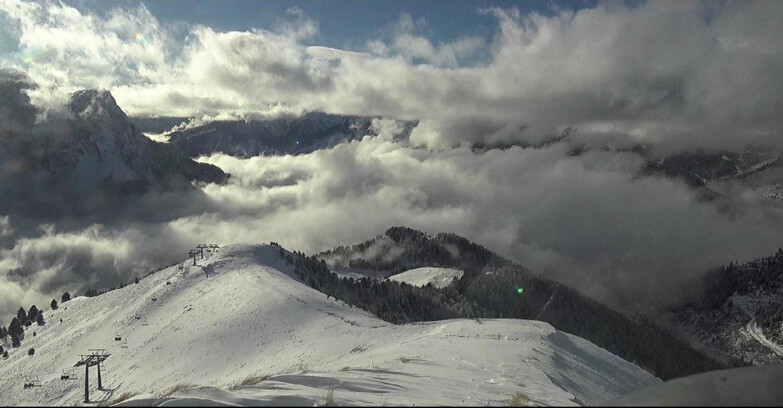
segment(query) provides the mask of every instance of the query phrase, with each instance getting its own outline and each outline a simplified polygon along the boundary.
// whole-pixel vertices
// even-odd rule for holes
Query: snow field
[[[389,277],[389,280],[408,283],[413,286],[417,286],[421,287],[430,283],[436,288],[442,288],[447,286],[452,283],[455,279],[460,279],[464,273],[462,270],[446,268],[428,267],[424,267],[406,271]]]
[[[94,366],[90,373],[91,401],[105,403],[125,393],[138,394],[122,405],[181,405],[226,403],[249,405],[308,405],[327,403],[373,405],[495,405],[507,403],[513,395],[523,393],[531,405],[597,405],[660,381],[638,367],[578,337],[560,332],[544,322],[504,319],[476,321],[464,319],[401,325],[390,324],[305,286],[294,276],[293,267],[280,258],[278,246],[229,246],[192,266],[191,259],[122,288],[94,298],[75,298],[54,311],[46,311],[47,325],[30,327],[19,349],[12,349],[8,360],[0,362],[0,395],[8,405],[71,405],[83,403],[83,367],[75,368],[79,380],[61,381],[62,369],[70,369],[90,348],[105,348],[110,353],[103,376],[104,391],[98,391]],[[41,387],[22,389],[22,375],[39,376]],[[164,398],[166,392],[179,384],[184,388]],[[114,338],[118,335],[128,342],[125,349]],[[35,356],[26,356],[30,347],[36,348]],[[258,379],[237,387],[243,380]]]

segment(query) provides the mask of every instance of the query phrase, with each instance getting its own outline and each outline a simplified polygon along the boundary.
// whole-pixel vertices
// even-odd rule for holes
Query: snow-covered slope
[[[389,277],[390,280],[407,283],[414,286],[423,286],[430,284],[437,288],[442,288],[447,286],[452,283],[455,279],[459,279],[464,273],[462,270],[449,268],[425,267],[409,270]]]
[[[675,379],[653,386],[638,391],[614,401],[609,402],[607,406],[783,406],[783,365],[768,365],[760,367],[746,367],[724,370],[719,370]]]
[[[537,405],[599,404],[660,381],[646,372],[583,339],[556,330],[547,323],[521,320],[454,320],[402,325],[393,325],[311,289],[298,280],[292,266],[281,258],[282,249],[276,246],[229,246],[193,265],[190,260],[158,272],[125,287],[93,298],[77,298],[62,304],[58,311],[45,311],[47,325],[30,327],[20,348],[11,349],[8,360],[0,361],[0,400],[10,405],[70,405],[83,403],[83,367],[73,368],[80,355],[93,348],[105,348],[110,354],[102,378],[105,391],[98,391],[94,366],[90,371],[91,400],[108,402],[126,393],[140,395],[125,402],[139,404],[228,402],[257,405],[270,404],[310,405],[329,400],[339,404],[469,404],[504,404],[516,396]],[[161,399],[172,387],[182,384],[195,386]],[[79,380],[61,380],[62,370],[74,369]],[[23,388],[24,376],[38,380],[40,386]],[[249,384],[236,388],[231,386],[245,380]],[[26,353],[31,347],[36,349],[32,357]]]

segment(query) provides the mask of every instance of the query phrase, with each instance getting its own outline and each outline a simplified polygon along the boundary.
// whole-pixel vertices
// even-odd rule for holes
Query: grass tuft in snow
[[[230,390],[235,390],[244,386],[253,385],[258,384],[270,378],[272,376],[268,375],[257,376],[251,375],[229,387]]]
[[[363,344],[362,345],[358,345],[351,350],[350,353],[357,353],[365,351],[368,349],[368,346]]]
[[[334,393],[335,389],[331,388],[328,392],[325,398],[325,402],[326,406],[334,406],[336,405],[334,401]]]
[[[412,361],[412,359],[407,357],[403,357],[405,356],[399,358],[399,360],[403,363],[407,363],[411,361]]]
[[[529,396],[522,392],[518,392],[512,396],[506,403],[510,406],[516,407],[527,406],[530,402]]]
[[[350,370],[350,366],[346,366],[341,369],[338,371],[345,372]]]

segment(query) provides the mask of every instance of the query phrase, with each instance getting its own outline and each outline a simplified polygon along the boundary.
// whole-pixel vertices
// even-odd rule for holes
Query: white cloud
[[[430,39],[426,21],[404,14],[380,38],[368,39],[367,54],[343,52],[303,45],[318,38],[318,23],[294,8],[277,24],[277,31],[217,32],[205,26],[191,26],[187,44],[174,44],[166,29],[143,7],[118,9],[103,19],[62,4],[9,1],[0,6],[16,24],[21,48],[14,61],[45,87],[52,84],[67,89],[100,86],[110,88],[123,108],[133,114],[213,114],[224,111],[260,111],[278,103],[295,109],[414,118],[431,122],[426,140],[431,145],[449,146],[467,141],[536,141],[565,125],[590,130],[578,133],[585,142],[610,139],[614,144],[657,143],[662,149],[743,147],[750,143],[780,144],[777,134],[782,124],[778,111],[783,99],[783,80],[777,73],[783,69],[783,48],[779,42],[783,29],[777,22],[783,17],[783,6],[776,2],[751,2],[705,6],[697,2],[650,2],[632,6],[609,2],[578,11],[558,10],[553,15],[523,14],[517,10],[493,8],[483,11],[499,21],[494,39],[466,36],[449,43],[436,44]],[[466,117],[476,121],[483,133],[460,132]],[[470,62],[489,46],[491,50],[487,61]],[[594,130],[602,127],[612,129],[609,133]],[[134,39],[139,32],[145,41]]]
[[[14,231],[10,223],[10,216],[5,215],[7,216],[0,216],[0,238],[2,238],[7,237],[12,235]]]
[[[70,230],[53,230],[18,240],[1,255],[0,274],[9,285],[0,285],[15,298],[3,312],[13,312],[19,304],[88,285],[106,288],[166,263],[184,259],[186,249],[198,242],[253,243],[276,241],[289,248],[312,253],[337,246],[361,242],[396,224],[434,232],[455,232],[546,275],[568,283],[604,300],[631,299],[638,302],[663,303],[676,299],[686,280],[714,266],[734,260],[746,260],[775,252],[782,239],[783,212],[750,200],[728,203],[740,210],[728,217],[712,204],[697,202],[695,193],[682,183],[656,178],[633,179],[641,160],[631,153],[589,152],[577,157],[566,156],[567,146],[555,145],[542,149],[513,148],[476,154],[467,148],[428,150],[401,146],[389,141],[399,129],[393,122],[378,120],[372,125],[383,134],[304,155],[243,158],[218,155],[200,159],[233,174],[227,186],[208,185],[201,188],[206,198],[193,193],[173,199],[148,197],[159,205],[142,207],[161,214],[145,214],[152,222],[109,225]]]
[[[466,37],[445,45],[432,43],[423,21],[401,19],[399,32],[369,41],[366,53],[305,45],[317,38],[317,24],[294,10],[288,18],[308,22],[301,30],[282,21],[276,31],[219,32],[204,26],[190,26],[187,44],[173,44],[171,34],[143,7],[118,9],[105,19],[56,2],[34,3],[11,0],[0,3],[20,44],[19,52],[1,63],[19,66],[42,86],[31,98],[46,107],[58,104],[55,92],[97,86],[110,88],[120,105],[131,114],[195,115],[199,121],[311,110],[422,120],[411,136],[412,143],[433,149],[403,148],[388,141],[398,129],[388,120],[373,123],[382,135],[306,155],[239,159],[219,155],[204,159],[235,175],[227,186],[204,186],[206,197],[168,197],[173,204],[189,199],[188,215],[166,218],[179,207],[161,208],[163,221],[144,225],[124,224],[51,231],[35,236],[19,230],[17,219],[4,218],[0,230],[27,236],[2,252],[0,291],[6,296],[0,314],[79,281],[94,284],[123,280],[143,269],[182,258],[184,249],[194,242],[279,242],[291,248],[310,252],[362,241],[394,225],[459,233],[524,264],[603,297],[634,296],[646,300],[673,296],[684,278],[718,264],[772,253],[781,243],[781,211],[740,201],[741,211],[731,218],[698,201],[684,185],[658,178],[631,180],[639,161],[634,156],[593,151],[574,159],[564,155],[569,146],[474,153],[464,145],[471,142],[535,141],[564,126],[578,127],[572,142],[605,144],[654,143],[660,149],[744,147],[758,141],[780,146],[783,69],[783,4],[776,2],[748,2],[713,5],[709,23],[699,2],[604,3],[579,11],[560,10],[554,16],[524,15],[515,10],[488,9],[499,23],[494,39]],[[466,65],[481,43],[491,47],[488,60]],[[459,149],[435,149],[462,144]]]

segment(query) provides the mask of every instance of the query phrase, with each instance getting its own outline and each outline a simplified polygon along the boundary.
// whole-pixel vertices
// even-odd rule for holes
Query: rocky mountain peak
[[[69,111],[79,118],[88,121],[118,123],[126,123],[128,119],[126,115],[118,105],[110,92],[104,89],[88,89],[75,92],[71,95],[68,105]]]

